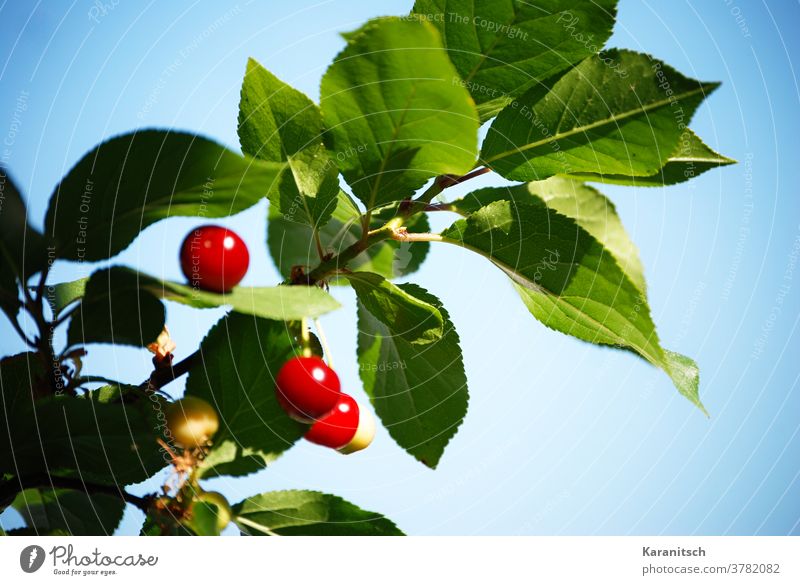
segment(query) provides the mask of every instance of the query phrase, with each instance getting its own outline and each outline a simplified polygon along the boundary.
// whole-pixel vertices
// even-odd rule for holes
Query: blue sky
[[[622,0],[612,45],[650,52],[692,77],[724,83],[697,112],[692,127],[713,147],[741,163],[708,173],[690,183],[663,189],[605,187],[640,250],[648,278],[650,302],[663,345],[694,357],[701,367],[701,396],[712,416],[707,420],[673,389],[667,377],[629,354],[587,345],[544,328],[527,313],[504,276],[483,260],[453,247],[434,247],[422,270],[408,278],[441,297],[460,333],[470,386],[470,411],[436,471],[426,469],[401,450],[382,429],[370,450],[347,458],[308,444],[299,444],[269,469],[248,478],[209,482],[234,501],[261,491],[286,488],[316,489],[339,494],[368,509],[383,512],[413,534],[800,534],[800,393],[798,389],[800,270],[796,267],[800,242],[798,80],[800,5],[796,2],[691,1],[665,2]],[[320,76],[344,43],[337,33],[355,28],[370,16],[408,12],[411,1],[267,2],[104,2],[49,3],[10,0],[0,3],[0,129],[10,170],[27,197],[32,223],[41,226],[49,195],[60,177],[91,147],[114,134],[145,127],[192,129],[237,149],[236,120],[240,84],[248,55],[255,57],[278,76],[317,99]],[[177,218],[152,226],[115,261],[163,277],[181,280],[176,250],[194,220]],[[355,357],[355,307],[350,291],[333,291],[345,307],[323,320],[346,391],[363,400]],[[252,266],[244,284],[274,284],[280,279],[265,250],[264,204],[221,223],[233,227],[249,244]],[[136,383],[149,371],[149,354],[130,348],[93,347],[85,365],[92,372]],[[170,303],[167,320],[178,344],[177,358],[189,354],[222,312],[196,311]],[[87,276],[96,265],[57,265],[53,281]],[[0,322],[0,353],[20,350],[7,321]],[[129,509],[120,531],[135,534],[142,515]],[[472,186],[503,183],[496,177],[483,177]],[[7,528],[19,521],[9,512],[0,517]],[[177,396],[183,389],[178,382],[168,389]]]

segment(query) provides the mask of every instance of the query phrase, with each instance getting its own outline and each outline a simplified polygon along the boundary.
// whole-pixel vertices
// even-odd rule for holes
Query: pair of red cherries
[[[374,420],[369,412],[361,409],[353,398],[341,391],[338,375],[318,356],[291,357],[282,367],[276,379],[276,394],[279,402],[289,416],[299,421],[312,424],[305,436],[309,441],[338,450],[343,453],[351,453],[365,448],[371,443],[375,430]],[[242,280],[249,268],[249,253],[245,242],[233,231],[221,226],[205,225],[195,229],[187,235],[181,246],[180,259],[182,270],[192,286],[216,293],[227,293]]]

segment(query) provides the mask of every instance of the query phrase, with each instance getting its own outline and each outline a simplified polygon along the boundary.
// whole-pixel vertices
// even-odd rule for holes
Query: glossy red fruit
[[[339,379],[335,371],[328,367],[323,360],[315,356],[309,357],[295,357],[287,361],[279,371],[276,381],[276,394],[281,405],[291,417],[302,422],[311,422],[329,413],[335,407],[341,396],[340,384]]]
[[[348,444],[356,434],[359,420],[359,406],[353,398],[346,394],[342,393],[340,398],[334,409],[314,423],[304,437],[314,443],[335,449],[338,449]]]
[[[246,274],[249,264],[249,253],[245,242],[233,231],[220,226],[205,225],[192,230],[183,241],[180,253],[182,271],[193,287],[219,293],[229,291],[239,283]]]
[[[343,393],[335,408],[329,413],[314,423],[305,436],[309,441],[338,450],[344,454],[350,454],[364,449],[370,445],[375,435],[375,421],[369,410],[360,408],[357,402],[351,397]]]

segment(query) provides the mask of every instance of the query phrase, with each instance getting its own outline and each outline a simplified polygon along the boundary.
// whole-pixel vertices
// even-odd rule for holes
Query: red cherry
[[[221,293],[229,291],[239,283],[247,272],[249,261],[249,254],[246,244],[235,232],[221,226],[205,225],[192,230],[183,241],[180,253],[182,271],[192,286],[205,290]]]
[[[311,422],[329,413],[336,405],[341,395],[339,379],[335,371],[328,367],[323,360],[318,357],[293,357],[283,365],[276,378],[276,394],[279,401],[288,414],[293,418],[302,422]]]
[[[335,449],[343,447],[349,443],[357,432],[359,420],[359,406],[353,398],[343,392],[338,402],[332,411],[315,422],[306,433],[305,438],[314,443]]]

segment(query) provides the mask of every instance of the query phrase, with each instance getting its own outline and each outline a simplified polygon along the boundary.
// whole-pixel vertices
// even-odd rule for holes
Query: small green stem
[[[310,334],[308,324],[308,319],[304,316],[301,321],[301,333],[302,353],[303,357],[310,357],[313,355],[310,346]]]
[[[314,325],[324,353],[327,359],[327,363],[330,368],[333,368],[333,363],[332,354],[329,347],[326,336],[322,327],[321,323],[318,319],[314,319]]]
[[[347,264],[374,244],[392,237],[391,230],[401,226],[403,222],[403,218],[399,217],[395,217],[382,227],[376,230],[366,232],[366,237],[360,239],[336,256],[320,263],[315,269],[308,273],[307,277],[307,281],[312,284],[318,283],[345,268]]]
[[[235,520],[237,524],[242,524],[255,529],[262,533],[266,534],[270,536],[281,536],[265,526],[254,522],[246,518],[241,516],[237,516]]]
[[[405,242],[424,242],[441,241],[440,235],[432,234],[418,234],[408,233],[401,229],[406,219],[418,213],[429,211],[456,211],[446,204],[431,205],[431,201],[446,188],[490,172],[490,168],[480,167],[462,176],[443,175],[436,178],[426,191],[417,198],[400,207],[397,215],[380,228],[373,230],[368,230],[373,212],[370,208],[362,217],[362,235],[360,239],[336,256],[323,261],[304,278],[304,284],[316,284],[322,282],[330,276],[346,269],[348,263],[373,245],[387,239],[393,239]]]
[[[321,261],[324,257],[324,252],[319,232],[315,227],[313,231],[314,233],[314,240],[318,254]]]

